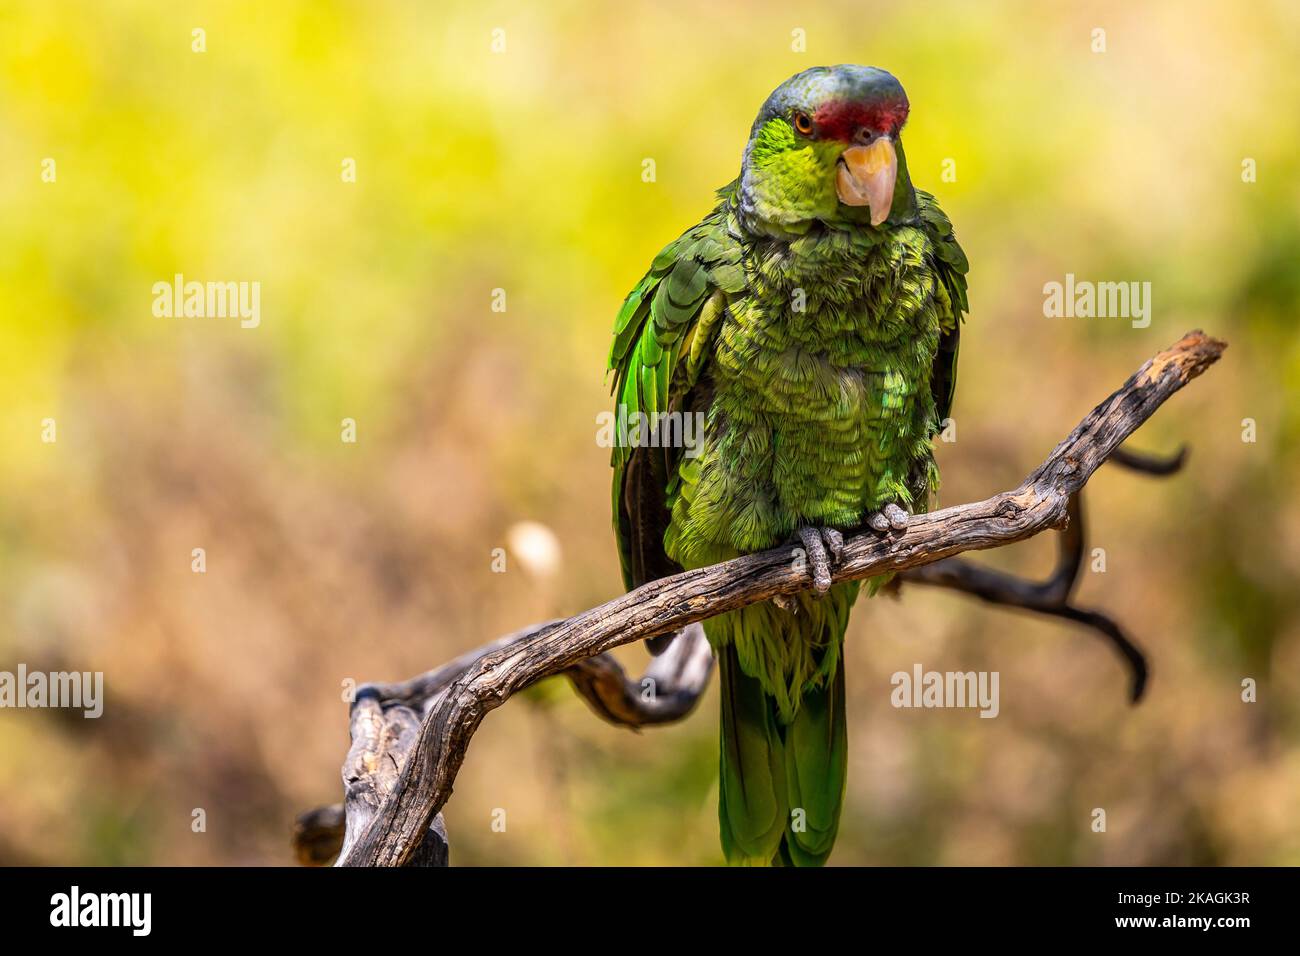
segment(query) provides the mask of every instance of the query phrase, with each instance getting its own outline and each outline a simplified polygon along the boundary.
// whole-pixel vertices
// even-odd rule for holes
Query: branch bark
[[[676,630],[737,608],[811,587],[809,576],[787,546],[657,580],[575,617],[546,625],[481,656],[430,701],[397,778],[345,844],[338,866],[398,866],[411,862],[447,800],[473,734],[488,713],[536,681],[577,666],[620,645]],[[1020,486],[987,499],[914,517],[904,531],[881,535],[870,531],[846,539],[843,559],[833,571],[834,581],[855,580],[926,565],[965,551],[1000,547],[1067,524],[1070,500],[1098,468],[1160,405],[1219,358],[1226,344],[1195,331],[1152,358],[1119,389],[1098,405]]]

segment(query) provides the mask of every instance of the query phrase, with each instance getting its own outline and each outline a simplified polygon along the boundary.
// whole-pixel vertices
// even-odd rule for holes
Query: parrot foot
[[[842,533],[833,528],[823,527],[803,526],[798,529],[798,538],[806,555],[815,590],[823,594],[830,589],[832,583],[831,576],[832,567],[841,561],[845,542]]]
[[[887,504],[878,512],[872,513],[867,517],[866,524],[874,530],[881,533],[887,533],[892,530],[901,531],[907,529],[911,514],[897,504],[892,502]]]

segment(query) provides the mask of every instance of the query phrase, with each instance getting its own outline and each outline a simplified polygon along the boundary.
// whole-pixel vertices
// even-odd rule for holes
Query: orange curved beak
[[[897,155],[892,139],[882,135],[870,145],[850,147],[842,153],[837,172],[836,188],[840,201],[851,206],[869,206],[871,225],[878,226],[888,217],[892,207],[897,171]]]

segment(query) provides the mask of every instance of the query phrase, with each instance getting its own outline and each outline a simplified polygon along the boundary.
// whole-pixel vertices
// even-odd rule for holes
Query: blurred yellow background
[[[599,604],[621,589],[608,514],[608,450],[595,445],[595,415],[610,405],[603,372],[613,314],[658,249],[710,209],[713,190],[734,178],[753,114],[778,82],[809,65],[854,61],[889,68],[907,87],[913,111],[904,139],[914,182],[939,195],[971,260],[971,314],[963,338],[955,444],[940,446],[947,504],[1013,487],[1086,412],[1154,352],[1195,326],[1231,341],[1224,361],[1160,411],[1132,444],[1161,452],[1191,441],[1186,473],[1162,482],[1107,468],[1090,484],[1090,546],[1106,549],[1106,572],[1085,574],[1080,600],[1112,612],[1147,650],[1155,672],[1147,701],[1130,709],[1117,657],[1087,632],[923,589],[859,604],[849,635],[850,781],[835,864],[1300,864],[1300,524],[1297,300],[1300,296],[1300,12],[1280,3],[550,3],[0,3],[0,668],[104,670],[107,711],[98,722],[60,711],[0,711],[0,863],[287,863],[294,814],[338,799],[347,735],[342,682],[404,678],[529,622]],[[685,724],[635,735],[598,722],[565,685],[553,682],[493,713],[477,736],[446,812],[454,864],[716,864],[716,690]],[[929,669],[1000,671],[1001,715],[892,709],[889,675],[919,662]],[[1152,322],[1043,317],[1043,284],[1064,278],[1152,282]],[[179,273],[188,279],[261,283],[261,321],[154,317],[152,286]],[[491,553],[523,519],[553,528],[563,552],[554,574],[492,573]],[[1048,536],[980,560],[1031,575],[1051,566]],[[1240,701],[1244,677],[1259,681],[1258,703]],[[1108,832],[1091,832],[1092,808],[1108,810]],[[191,571],[192,549],[206,549],[206,574]],[[344,418],[357,421],[357,442],[340,441]],[[639,673],[639,645],[621,655]]]

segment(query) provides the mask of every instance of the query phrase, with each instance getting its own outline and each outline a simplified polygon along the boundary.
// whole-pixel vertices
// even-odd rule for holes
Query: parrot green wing
[[[961,323],[968,309],[967,284],[968,260],[956,239],[951,222],[938,205],[934,196],[921,190],[916,191],[921,220],[934,248],[933,266],[938,276],[938,298],[941,316],[941,337],[932,370],[931,383],[939,425],[950,416],[955,389]]]
[[[712,355],[712,339],[729,302],[746,290],[740,241],[728,230],[728,217],[735,183],[719,192],[720,203],[711,214],[666,247],[625,300],[615,323],[608,368],[614,372],[617,429],[611,460],[613,468],[613,518],[625,584],[629,589],[681,570],[664,552],[663,541],[669,518],[667,490],[684,448],[647,446],[649,421],[656,413],[675,412],[690,415],[703,407],[701,373]]]

